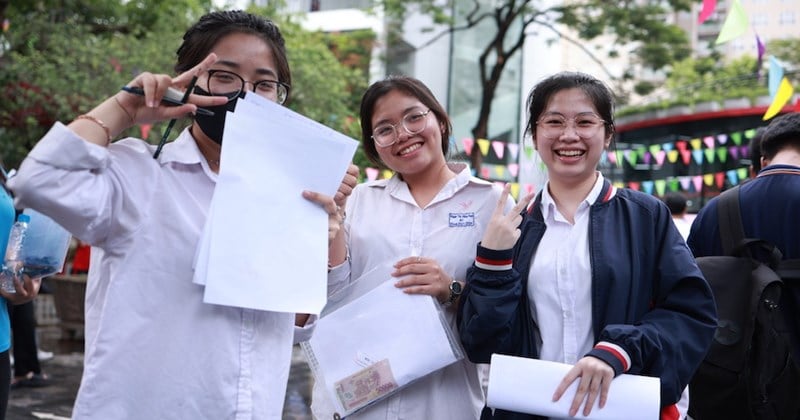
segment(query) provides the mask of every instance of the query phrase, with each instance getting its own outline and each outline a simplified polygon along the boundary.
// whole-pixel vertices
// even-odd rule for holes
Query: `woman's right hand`
[[[191,94],[186,104],[178,106],[165,105],[161,103],[161,99],[166,93],[168,88],[174,88],[184,92],[194,77],[202,75],[206,70],[218,60],[216,54],[210,53],[201,63],[174,78],[165,74],[156,74],[144,72],[136,76],[127,86],[143,88],[144,96],[137,95],[123,91],[118,92],[113,98],[126,114],[132,125],[150,123],[169,119],[180,118],[190,113],[195,113],[198,107],[222,105],[228,102],[228,98],[224,96],[210,96]]]
[[[484,248],[495,250],[504,250],[513,248],[521,234],[519,227],[522,220],[521,212],[528,206],[534,195],[530,193],[517,203],[508,213],[503,213],[508,200],[510,188],[510,184],[506,184],[482,239],[481,244]]]

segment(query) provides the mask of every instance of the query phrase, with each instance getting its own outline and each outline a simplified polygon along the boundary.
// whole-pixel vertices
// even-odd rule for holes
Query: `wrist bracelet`
[[[110,130],[107,125],[97,118],[91,115],[83,114],[76,117],[75,120],[79,120],[83,119],[88,120],[93,122],[99,126],[105,131],[107,138],[107,144],[110,144],[112,138]]]

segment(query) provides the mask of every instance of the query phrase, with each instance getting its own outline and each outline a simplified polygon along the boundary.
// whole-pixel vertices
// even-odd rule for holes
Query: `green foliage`
[[[211,0],[172,0],[168,2],[157,0],[102,0],[88,1],[53,0],[30,2],[5,10],[11,22],[11,29],[0,37],[0,47],[7,42],[8,50],[0,50],[0,86],[4,99],[0,104],[0,158],[6,168],[14,168],[56,120],[66,122],[87,111],[122,87],[141,71],[172,74],[176,51],[186,28],[210,8]],[[290,108],[356,138],[360,138],[357,115],[359,96],[367,84],[365,69],[370,63],[359,62],[349,67],[341,64],[327,46],[335,46],[348,55],[355,52],[355,44],[369,36],[360,32],[351,42],[345,34],[331,38],[305,31],[271,8],[254,9],[279,23],[287,41],[293,80]],[[166,123],[152,126],[148,140],[155,143],[159,140]],[[141,136],[139,127],[133,127],[127,135]]]
[[[789,68],[796,69],[800,68],[800,38],[789,38],[787,39],[777,39],[768,42],[766,48],[767,53],[774,56],[788,66]]]

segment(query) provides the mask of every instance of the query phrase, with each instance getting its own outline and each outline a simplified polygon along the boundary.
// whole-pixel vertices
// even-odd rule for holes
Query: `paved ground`
[[[83,365],[83,340],[79,337],[72,339],[60,338],[62,332],[57,327],[39,327],[40,343],[42,349],[56,353],[52,359],[42,362],[43,371],[51,377],[51,385],[40,388],[20,388],[11,391],[6,419],[11,420],[46,419],[70,419],[73,402],[79,386]],[[300,348],[295,347],[283,418],[285,420],[311,420],[309,407],[311,391],[311,375]]]

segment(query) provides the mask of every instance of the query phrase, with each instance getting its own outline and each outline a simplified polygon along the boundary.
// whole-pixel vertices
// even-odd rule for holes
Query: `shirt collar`
[[[205,160],[196,143],[188,127],[186,127],[175,140],[164,147],[158,161],[163,165],[173,162],[190,165],[200,163]]]
[[[603,188],[604,182],[604,178],[601,172],[597,171],[597,176],[594,184],[592,188],[585,198],[582,201],[578,208],[581,208],[590,206],[596,202]],[[547,219],[551,216],[553,216],[556,208],[554,199],[549,192],[549,181],[548,181],[542,191],[541,206],[543,218]]]

